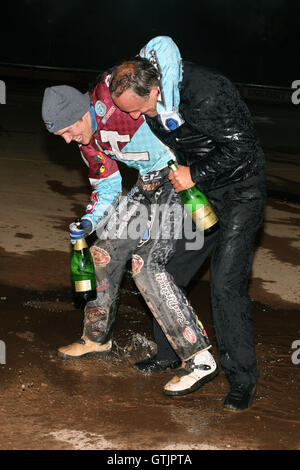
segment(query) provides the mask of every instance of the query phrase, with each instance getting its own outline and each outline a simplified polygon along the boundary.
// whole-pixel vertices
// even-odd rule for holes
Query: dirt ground
[[[15,450],[188,450],[277,450],[300,449],[300,382],[299,263],[300,259],[299,222],[300,147],[298,109],[281,106],[253,104],[251,108],[267,156],[269,193],[264,225],[257,239],[254,263],[249,289],[252,300],[256,348],[260,375],[256,397],[252,406],[247,412],[235,413],[225,411],[221,405],[230,387],[223,373],[195,393],[182,397],[165,397],[161,388],[173,375],[172,370],[144,375],[134,369],[133,362],[155,352],[155,345],[152,340],[150,315],[128,272],[122,285],[120,306],[114,338],[114,349],[111,357],[103,359],[90,358],[79,361],[63,361],[56,356],[57,348],[78,339],[82,332],[82,312],[74,308],[71,297],[69,264],[71,248],[68,239],[68,224],[83,213],[90,192],[86,170],[75,147],[69,146],[46,133],[40,121],[41,96],[43,85],[25,81],[7,80],[7,104],[0,107],[0,210],[1,214],[0,247],[0,345],[5,346],[5,361],[0,366],[0,449]],[[209,264],[200,270],[190,287],[189,298],[199,313],[214,347],[214,353],[217,358],[209,299]],[[123,171],[129,188],[136,175]]]

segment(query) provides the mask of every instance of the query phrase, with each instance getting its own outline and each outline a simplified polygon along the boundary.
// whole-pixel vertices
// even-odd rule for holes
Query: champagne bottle
[[[93,260],[86,241],[84,238],[76,241],[74,245],[71,260],[71,274],[74,303],[76,307],[81,308],[89,301],[95,300],[97,296],[96,287],[95,270]]]
[[[213,209],[211,205],[205,195],[195,186],[190,188],[179,192],[181,199],[186,211],[192,218],[199,230],[204,230],[204,235],[209,234],[213,232],[218,229],[219,225],[218,218]],[[178,165],[172,160],[167,163],[171,171],[175,171],[178,169]]]

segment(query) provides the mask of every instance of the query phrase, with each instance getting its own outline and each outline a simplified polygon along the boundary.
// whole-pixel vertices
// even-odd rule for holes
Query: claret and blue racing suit
[[[106,75],[92,90],[90,112],[94,132],[91,142],[87,145],[79,145],[81,154],[89,169],[89,177],[93,190],[86,214],[82,217],[91,221],[93,230],[102,230],[101,234],[90,250],[94,260],[97,282],[97,300],[86,303],[83,334],[93,341],[104,343],[111,338],[117,310],[120,285],[127,261],[132,258],[132,276],[150,309],[178,356],[184,360],[198,352],[211,346],[205,331],[181,289],[176,285],[172,276],[164,268],[175,252],[176,238],[182,226],[183,212],[178,213],[177,209],[180,204],[180,200],[168,178],[169,172],[167,162],[175,157],[169,148],[159,141],[151,131],[143,116],[135,120],[114,105],[108,88],[110,75]],[[122,188],[117,160],[140,171],[138,181],[125,199],[120,199]],[[134,237],[130,231],[138,226],[140,236]]]

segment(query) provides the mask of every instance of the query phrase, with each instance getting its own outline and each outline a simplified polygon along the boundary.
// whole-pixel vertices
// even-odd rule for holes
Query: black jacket
[[[180,104],[179,111],[185,122],[182,126],[171,132],[165,130],[156,119],[147,117],[147,122],[159,139],[176,152],[177,158],[179,163],[190,167],[192,179],[202,191],[207,193],[234,183],[242,181],[261,172],[265,165],[264,155],[258,139],[256,133],[249,110],[232,83],[225,77],[218,73],[189,62],[183,62],[184,67],[183,80],[180,91]]]

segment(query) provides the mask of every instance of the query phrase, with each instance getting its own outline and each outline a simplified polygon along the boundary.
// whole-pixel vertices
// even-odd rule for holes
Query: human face
[[[158,95],[158,87],[152,87],[148,98],[146,99],[137,95],[133,91],[129,89],[125,91],[118,97],[113,98],[114,102],[119,109],[129,114],[132,118],[137,120],[142,114],[146,114],[150,117],[154,117],[158,115],[156,108]]]
[[[92,126],[91,119],[89,112],[87,112],[80,120],[69,126],[54,133],[54,134],[62,137],[68,144],[73,141],[79,144],[85,145],[89,144],[93,134],[92,130]]]

